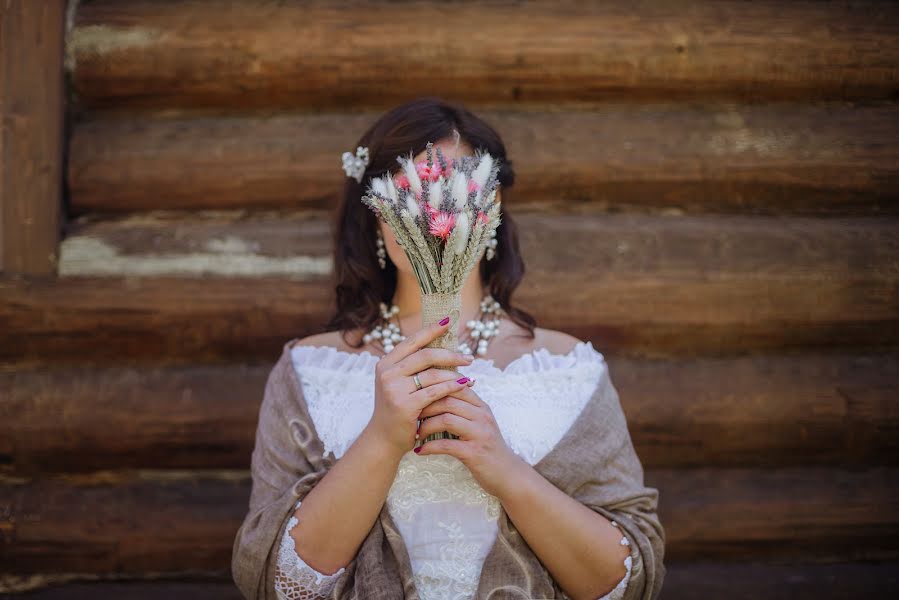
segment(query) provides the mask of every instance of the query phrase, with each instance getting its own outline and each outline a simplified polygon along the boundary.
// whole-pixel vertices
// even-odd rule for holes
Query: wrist
[[[523,458],[516,454],[510,448],[508,458],[506,464],[502,470],[504,474],[501,484],[494,494],[499,499],[502,504],[513,502],[523,494],[527,494],[530,486],[530,479],[536,472]]]
[[[359,437],[361,444],[365,446],[367,452],[382,459],[391,460],[398,464],[402,457],[408,450],[401,449],[384,435],[367,425],[363,430]]]

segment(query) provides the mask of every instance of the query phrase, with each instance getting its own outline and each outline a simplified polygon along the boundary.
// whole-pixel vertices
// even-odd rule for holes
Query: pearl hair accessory
[[[386,268],[386,250],[383,235],[379,227],[376,234],[377,254],[379,265],[382,270]]]
[[[359,146],[357,148],[355,157],[351,152],[344,152],[342,156],[343,167],[347,175],[354,178],[360,183],[369,162],[369,151],[367,147]]]
[[[499,303],[488,293],[481,301],[478,317],[466,323],[467,334],[457,346],[457,351],[466,354],[473,354],[470,344],[477,340],[477,355],[484,356],[487,352],[489,341],[498,335],[502,317],[505,313]],[[374,340],[379,340],[385,352],[391,352],[397,343],[404,340],[406,336],[402,335],[397,320],[392,320],[399,312],[399,308],[396,304],[388,308],[385,302],[380,302],[381,320],[372,330],[363,336],[364,343],[368,343]]]

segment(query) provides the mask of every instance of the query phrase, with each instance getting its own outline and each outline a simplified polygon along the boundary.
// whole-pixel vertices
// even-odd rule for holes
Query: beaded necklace
[[[501,318],[507,315],[499,303],[489,293],[480,301],[480,309],[476,318],[468,321],[466,325],[466,333],[460,336],[457,351],[474,355],[471,345],[476,343],[476,354],[481,356],[486,354],[490,340],[498,335]],[[364,342],[369,343],[377,339],[385,353],[392,351],[396,344],[405,339],[400,330],[398,319],[399,308],[396,304],[388,307],[385,302],[380,302],[381,318],[374,328],[363,336]]]

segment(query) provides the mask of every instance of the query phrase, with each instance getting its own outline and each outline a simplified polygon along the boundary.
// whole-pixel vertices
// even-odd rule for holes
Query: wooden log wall
[[[588,339],[607,356],[649,484],[660,489],[660,516],[667,532],[665,599],[885,597],[899,587],[899,157],[899,11],[889,2],[659,1],[613,5],[573,2],[330,2],[70,0],[64,42],[68,118],[64,178],[65,224],[52,277],[3,272],[0,298],[0,592],[38,588],[36,598],[102,597],[239,598],[228,573],[232,539],[247,509],[250,453],[265,379],[286,340],[320,331],[331,302],[330,217],[343,176],[338,157],[384,109],[422,94],[463,101],[498,128],[518,168],[517,195],[508,207],[520,223],[528,272],[517,298],[546,326]],[[22,199],[15,187],[0,183],[5,214]],[[7,16],[0,48],[27,47],[10,37]],[[448,79],[431,65],[460,64]],[[52,187],[38,193],[41,202],[59,201]],[[3,174],[15,164],[5,151]]]

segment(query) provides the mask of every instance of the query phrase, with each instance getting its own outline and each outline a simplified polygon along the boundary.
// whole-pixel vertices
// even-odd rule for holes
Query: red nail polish
[[[414,452],[417,453],[419,453],[421,450],[421,446],[414,448]]]
[[[462,384],[468,383],[469,379],[468,377],[463,377],[459,379],[458,378],[457,383]]]
[[[447,316],[438,323],[442,326],[443,326],[448,324],[451,317]]]

